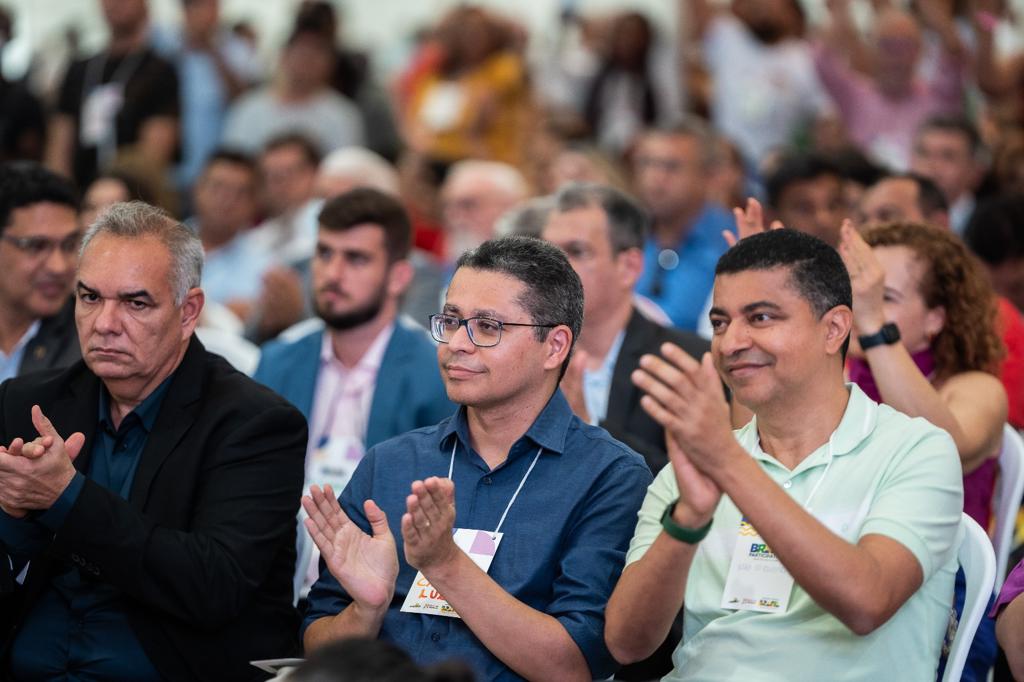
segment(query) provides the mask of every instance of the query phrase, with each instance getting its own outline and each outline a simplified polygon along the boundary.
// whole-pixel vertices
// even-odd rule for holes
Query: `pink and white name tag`
[[[422,573],[418,571],[401,609],[402,612],[459,618],[458,614],[431,584]],[[453,538],[457,546],[468,555],[473,562],[487,574],[504,533],[481,530],[465,529],[454,529]]]

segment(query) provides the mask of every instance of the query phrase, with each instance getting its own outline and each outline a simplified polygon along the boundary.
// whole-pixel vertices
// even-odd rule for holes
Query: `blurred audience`
[[[299,132],[309,137],[322,155],[344,146],[364,144],[365,124],[358,108],[347,98],[332,89],[329,84],[334,60],[333,43],[315,26],[298,25],[289,37],[281,52],[278,72],[271,84],[243,95],[231,106],[224,124],[223,144],[256,154],[275,136],[288,132]]]
[[[137,164],[163,171],[169,167],[178,148],[179,91],[177,74],[173,66],[155,53],[148,43],[148,10],[146,0],[101,0],[102,14],[109,32],[109,41],[99,53],[87,59],[74,61],[67,69],[49,125],[46,158],[47,165],[56,172],[74,178],[80,188],[87,186],[95,176],[120,157],[132,156]]]
[[[949,215],[950,229],[962,236],[976,203],[975,193],[986,169],[981,139],[974,125],[964,117],[934,117],[924,122],[916,134],[911,156],[911,169],[935,182],[943,192],[949,205]]]
[[[850,0],[834,0],[829,3],[832,24],[828,33],[816,44],[815,57],[819,76],[835,102],[851,140],[878,161],[900,170],[908,168],[915,133],[926,119],[937,114],[958,114],[963,108],[966,63],[961,43],[949,11],[940,0],[917,0],[918,15],[890,6],[881,9],[875,18],[870,53],[863,58],[870,66],[870,74],[860,73],[849,58],[861,51],[859,34],[850,14]],[[922,30],[917,16],[928,18],[933,29],[943,40],[942,57],[929,83],[922,80],[918,68],[922,50]]]
[[[650,299],[666,313],[674,326],[691,331],[697,329],[698,319],[712,287],[715,264],[727,247],[721,232],[733,229],[733,220],[727,209],[711,202],[706,180],[714,158],[713,140],[704,126],[692,121],[667,129],[650,129],[639,140],[633,160],[633,183],[638,198],[652,220],[651,233],[645,243],[643,271],[636,288],[638,293]]]
[[[521,57],[514,48],[513,29],[508,22],[478,7],[467,5],[454,8],[440,20],[431,38],[416,57],[406,78],[402,118],[405,141],[410,148],[437,163],[447,165],[466,158],[490,159],[516,165],[522,161],[520,153],[527,131],[526,120],[530,107],[525,66]]]
[[[180,27],[157,26],[151,35],[154,48],[165,58],[176,66],[180,88],[181,122],[181,158],[175,170],[175,183],[180,192],[186,193],[198,177],[207,159],[220,145],[225,118],[229,104],[248,87],[258,82],[264,75],[255,51],[249,44],[220,24],[220,0],[180,0],[184,18]]]
[[[496,222],[503,213],[528,197],[531,191],[521,173],[513,167],[502,162],[478,160],[463,160],[452,166],[440,190],[444,230],[446,264],[453,264],[461,254],[476,247],[495,236]]]

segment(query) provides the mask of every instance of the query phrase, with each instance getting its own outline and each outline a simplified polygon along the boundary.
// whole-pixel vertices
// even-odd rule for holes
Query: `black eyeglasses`
[[[461,326],[465,326],[471,342],[478,347],[492,347],[497,345],[500,341],[503,328],[507,326],[552,328],[559,325],[553,324],[533,324],[504,322],[485,317],[474,317],[461,319],[451,315],[441,314],[430,315],[430,328],[432,337],[439,343],[448,343]]]
[[[29,256],[36,257],[50,254],[58,247],[62,253],[69,256],[75,254],[81,245],[82,233],[76,232],[60,240],[37,236],[20,236],[0,235],[0,239],[12,245]]]

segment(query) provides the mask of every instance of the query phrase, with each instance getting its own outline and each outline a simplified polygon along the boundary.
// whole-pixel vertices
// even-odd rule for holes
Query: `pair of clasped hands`
[[[84,433],[76,432],[64,440],[37,404],[31,408],[32,423],[40,436],[27,443],[23,438],[16,438],[6,447],[0,446],[0,508],[11,517],[23,519],[29,512],[49,509],[60,496],[71,481],[75,474],[73,462],[83,448],[85,441]]]
[[[348,592],[355,602],[372,609],[385,609],[393,598],[399,567],[395,540],[390,530],[386,515],[373,500],[365,500],[363,507],[373,535],[364,532],[342,511],[332,487],[312,485],[308,496],[303,496],[302,505],[308,516],[304,523],[331,573]],[[461,551],[452,539],[455,517],[454,484],[449,478],[432,477],[413,482],[406,503],[407,510],[400,521],[406,562],[427,575],[431,568],[450,562]]]
[[[642,408],[665,429],[668,458],[673,466],[680,494],[674,513],[674,520],[685,527],[698,528],[709,522],[723,492],[715,481],[737,458],[748,456],[734,438],[720,378],[708,352],[698,361],[673,344],[663,344],[658,355],[644,355],[630,378],[646,394],[641,400]],[[883,324],[884,271],[871,249],[848,219],[842,225],[838,251],[850,274],[856,320],[865,328]],[[730,247],[740,239],[765,231],[762,207],[756,199],[749,199],[746,208],[734,208],[738,234],[724,231],[723,235]],[[782,222],[774,221],[768,229],[784,229]]]

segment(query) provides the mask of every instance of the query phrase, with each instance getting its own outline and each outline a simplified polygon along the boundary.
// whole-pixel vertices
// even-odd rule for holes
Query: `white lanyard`
[[[500,530],[508,513],[530,474],[533,470],[538,460],[544,449],[542,445],[537,452],[527,471],[513,494],[500,518],[496,528],[492,534],[497,534]],[[448,475],[449,480],[452,480],[454,464],[455,453],[459,443],[458,437],[456,437],[452,450]]]

